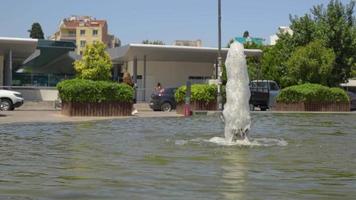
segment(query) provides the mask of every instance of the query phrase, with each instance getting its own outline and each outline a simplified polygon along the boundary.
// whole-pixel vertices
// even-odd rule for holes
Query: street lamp
[[[221,0],[218,0],[218,71],[217,69],[218,73],[217,80],[218,84],[217,101],[217,106],[218,110],[222,111],[223,110],[222,97],[221,93],[222,79],[222,63],[221,46]]]

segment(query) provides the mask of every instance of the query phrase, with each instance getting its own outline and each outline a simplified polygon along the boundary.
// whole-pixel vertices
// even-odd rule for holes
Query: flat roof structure
[[[143,60],[145,55],[149,61],[169,61],[192,62],[215,62],[217,58],[218,52],[218,48],[204,47],[190,47],[184,46],[162,45],[138,44],[128,44],[128,45],[107,50],[109,53],[114,63],[121,63],[127,61],[133,60],[136,58],[139,60]],[[245,49],[246,56],[250,57],[260,57],[262,54],[262,50],[258,49]],[[222,48],[222,55],[225,60],[229,48]]]
[[[72,65],[73,61],[79,57],[72,52],[76,48],[75,44],[71,42],[57,41],[46,40],[26,38],[0,37],[0,85],[10,86],[12,85],[13,73],[26,66],[32,69],[32,73],[66,73],[74,71]]]

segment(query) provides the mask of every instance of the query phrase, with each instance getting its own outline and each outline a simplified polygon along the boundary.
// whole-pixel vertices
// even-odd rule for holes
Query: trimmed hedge
[[[317,84],[311,84],[307,84],[299,85],[288,87],[282,90],[277,97],[277,103],[296,103],[300,102],[315,103],[322,103],[326,102],[333,103],[345,103],[349,102],[349,98],[346,92],[339,88],[331,88]]]
[[[70,80],[61,81],[61,82],[57,84],[57,88],[59,92],[60,99],[64,102],[82,102],[82,103],[86,102],[90,103],[111,102],[117,101],[120,102],[133,102],[133,92],[134,94],[133,88],[125,84],[120,84],[112,82],[104,81],[95,81],[80,79],[72,79]]]
[[[211,102],[216,100],[217,88],[217,86],[215,85],[201,84],[193,84],[191,87],[191,101],[198,101]],[[177,103],[183,102],[185,101],[186,87],[187,86],[182,86],[176,90],[175,97]]]

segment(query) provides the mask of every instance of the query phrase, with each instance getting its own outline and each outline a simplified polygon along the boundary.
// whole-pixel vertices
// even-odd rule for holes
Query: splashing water
[[[266,138],[254,139],[247,137],[251,126],[251,121],[249,101],[250,97],[249,79],[245,54],[243,45],[237,42],[232,43],[228,52],[227,59],[225,63],[227,75],[226,96],[226,102],[223,113],[225,128],[224,132],[225,138],[215,137],[210,139],[209,142],[215,143],[221,145],[228,146],[232,146],[236,145],[241,146],[286,146],[288,143],[282,139],[276,139]]]
[[[249,79],[243,45],[235,41],[231,46],[227,56],[226,64],[227,79],[228,81],[226,87],[226,102],[223,113],[224,118],[225,122],[225,140],[228,142],[233,142],[237,140],[248,140],[247,134],[250,129],[251,121],[249,104],[250,94],[249,83]]]

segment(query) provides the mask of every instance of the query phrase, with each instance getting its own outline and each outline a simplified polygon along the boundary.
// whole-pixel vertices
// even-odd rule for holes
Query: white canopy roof
[[[25,38],[16,38],[4,37],[0,37],[0,54],[4,54],[8,53],[11,49],[14,58],[20,58],[24,59],[31,55],[35,50],[37,45],[38,40],[37,39]]]
[[[143,60],[144,56],[146,56],[148,61],[171,61],[194,62],[207,62],[214,63],[217,58],[218,50],[217,48],[203,47],[171,46],[173,45],[160,45],[138,44],[128,44],[128,45],[111,49],[108,50],[113,62],[116,63],[121,63],[126,61],[130,61],[136,58],[139,60]],[[246,56],[260,56],[262,53],[262,51],[258,49],[246,49],[245,52]],[[222,48],[222,54],[224,60],[227,56],[228,48]]]

